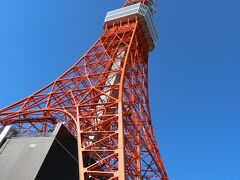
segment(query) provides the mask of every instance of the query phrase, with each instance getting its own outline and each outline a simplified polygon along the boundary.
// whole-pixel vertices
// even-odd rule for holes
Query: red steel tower
[[[44,135],[51,128],[59,122],[63,122],[70,132],[77,137],[78,149],[79,176],[81,180],[86,179],[100,180],[115,179],[123,180],[130,179],[155,179],[168,180],[166,172],[159,153],[155,138],[151,121],[148,93],[148,55],[154,48],[158,39],[158,36],[153,23],[152,17],[155,12],[156,0],[128,0],[122,8],[107,13],[104,24],[104,32],[90,49],[81,59],[62,75],[54,81],[32,95],[23,99],[12,105],[0,110],[0,125],[5,126],[10,124],[20,131],[23,135],[30,136],[36,132]]]

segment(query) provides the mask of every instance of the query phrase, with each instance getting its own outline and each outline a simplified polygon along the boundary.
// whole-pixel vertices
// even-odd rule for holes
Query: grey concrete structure
[[[76,140],[65,127],[64,125],[58,124],[52,133],[50,133],[48,137],[12,137],[7,139],[3,144],[0,149],[0,179],[4,180],[56,180],[54,179],[63,180],[77,180],[78,178],[77,146]]]

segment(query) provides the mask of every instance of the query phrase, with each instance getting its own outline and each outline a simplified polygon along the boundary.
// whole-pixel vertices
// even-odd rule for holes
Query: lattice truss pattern
[[[148,46],[142,32],[140,25],[137,20],[109,28],[106,28],[103,34],[83,57],[65,73],[48,85],[32,95],[12,105],[0,110],[0,124],[4,126],[11,124],[15,126],[21,133],[27,136],[32,136],[37,133],[43,135],[49,131],[56,123],[63,122],[70,132],[77,137],[78,143],[78,154],[80,179],[148,179],[158,179],[167,180],[168,178],[158,150],[152,127],[149,105],[148,90]]]

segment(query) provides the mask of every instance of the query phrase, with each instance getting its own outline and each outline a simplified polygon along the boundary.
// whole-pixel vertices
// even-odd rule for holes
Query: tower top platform
[[[136,20],[136,18],[138,18],[148,43],[149,49],[151,51],[154,49],[157,43],[159,38],[154,23],[152,19],[152,11],[150,7],[146,5],[141,3],[135,3],[137,4],[132,3],[134,4],[125,7],[108,12],[105,19],[104,24],[105,27],[112,27],[117,25],[122,24]]]
[[[146,3],[145,3],[149,8],[152,14],[154,14],[156,11],[157,1],[155,0],[146,0]],[[128,0],[125,4],[125,6],[128,6],[139,3],[143,3],[143,0]]]

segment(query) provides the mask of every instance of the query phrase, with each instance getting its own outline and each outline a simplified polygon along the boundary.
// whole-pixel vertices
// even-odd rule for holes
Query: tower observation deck
[[[149,50],[153,50],[157,43],[158,39],[158,35],[154,24],[152,18],[152,13],[154,10],[152,4],[150,7],[144,4],[140,3],[132,3],[134,4],[129,4],[128,6],[115,10],[108,12],[106,17],[105,20],[104,24],[106,28],[115,26],[133,21],[137,18],[138,19],[143,30],[144,34],[146,37],[149,48]]]
[[[148,92],[148,58],[149,52],[154,50],[159,38],[152,18],[156,10],[156,0],[127,0],[122,8],[108,12],[104,21],[104,32],[90,49],[68,70],[55,80],[32,95],[25,98],[1,110],[0,111],[0,125],[8,129],[9,125],[17,132],[24,136],[32,137],[36,134],[44,136],[50,132],[57,124],[62,123],[76,139],[77,147],[78,175],[73,177],[79,177],[80,180],[133,180],[152,179],[169,180],[159,152],[151,120]],[[6,135],[7,129],[1,133]]]

